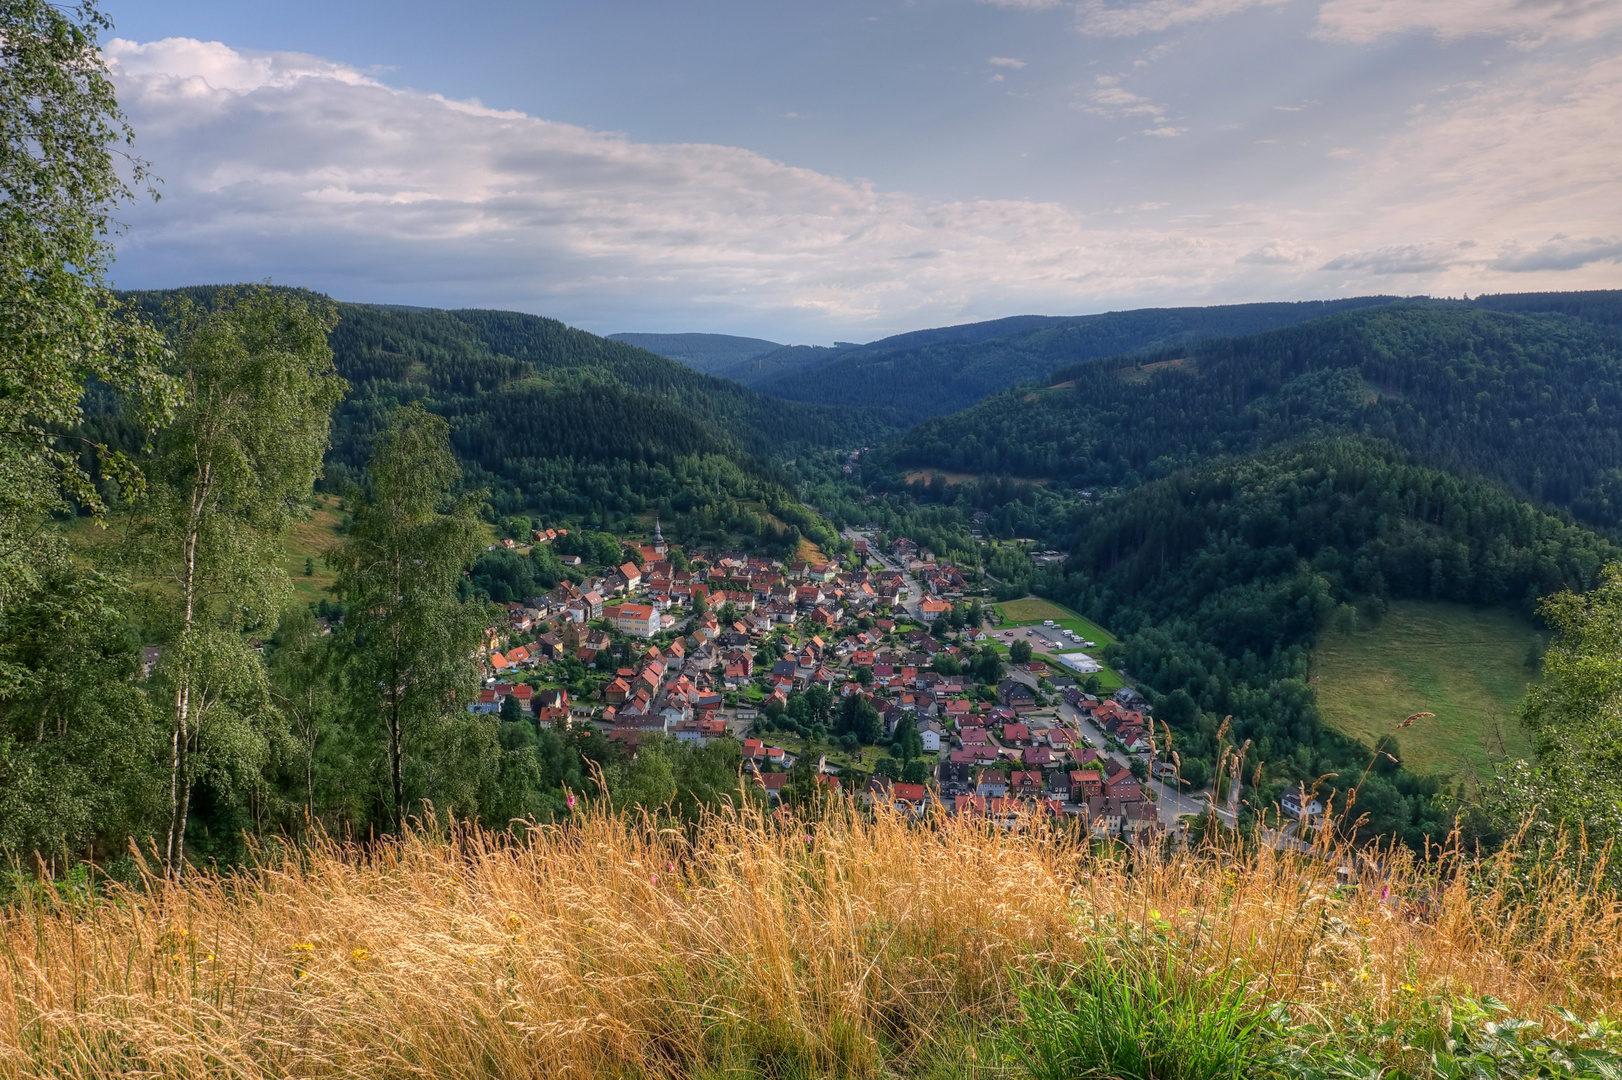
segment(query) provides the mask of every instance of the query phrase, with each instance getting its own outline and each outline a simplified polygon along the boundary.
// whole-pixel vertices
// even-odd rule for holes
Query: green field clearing
[[[324,565],[324,554],[339,541],[341,520],[336,496],[316,495],[309,517],[294,524],[283,541],[283,554],[279,565],[290,577],[296,603],[314,602],[331,595],[327,592],[337,576]],[[90,549],[115,546],[122,541],[123,524],[117,512],[108,515],[107,528],[100,528],[91,518],[77,518],[60,526],[73,547]],[[313,561],[313,572],[309,577],[304,574],[306,557]]]
[[[1494,757],[1527,755],[1530,746],[1514,715],[1533,676],[1524,665],[1530,647],[1542,637],[1536,629],[1503,609],[1479,609],[1441,602],[1397,601],[1379,624],[1344,635],[1332,629],[1324,631],[1313,654],[1313,678],[1323,716],[1333,727],[1372,743],[1406,716],[1423,710],[1437,714],[1399,733],[1400,758],[1413,770],[1486,775]]]
[[[1046,599],[1035,597],[1029,597],[1019,600],[996,604],[1005,627],[1038,624],[1050,619],[1060,625],[1082,634],[1084,638],[1097,642],[1100,647],[1117,642],[1117,638],[1106,630],[1070,609]]]
[[[1070,609],[1046,599],[1037,597],[1028,597],[995,605],[1002,620],[997,629],[1038,624],[1051,619],[1058,626],[1072,630],[1087,640],[1095,642],[1096,648],[1085,650],[1101,663],[1102,669],[1099,673],[1102,692],[1109,693],[1125,685],[1119,675],[1103,661],[1101,654],[1104,647],[1117,642],[1117,638],[1101,627]],[[1077,674],[1054,660],[1049,664],[1055,673]],[[1006,654],[1008,650],[999,637],[999,651]],[[1036,652],[1052,654],[1051,650],[1037,648]]]

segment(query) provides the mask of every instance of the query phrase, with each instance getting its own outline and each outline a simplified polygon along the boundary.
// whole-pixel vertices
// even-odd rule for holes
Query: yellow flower
[[[295,943],[290,947],[294,950],[308,952],[313,952],[315,947],[313,943],[301,942]]]
[[[357,962],[362,962],[369,959],[369,951],[364,948],[357,948],[352,950],[352,959]]]

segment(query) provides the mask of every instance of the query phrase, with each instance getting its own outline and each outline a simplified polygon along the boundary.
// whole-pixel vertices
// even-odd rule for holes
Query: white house
[[[1300,786],[1286,790],[1280,797],[1280,804],[1285,812],[1294,818],[1310,820],[1319,816],[1324,812],[1324,806],[1315,796],[1308,798],[1303,804],[1303,792]]]

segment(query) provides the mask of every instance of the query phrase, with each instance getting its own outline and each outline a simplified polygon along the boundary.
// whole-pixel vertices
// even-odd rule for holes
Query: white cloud
[[[1225,18],[1258,6],[1276,6],[1288,0],[1140,0],[1123,4],[1108,3],[1104,0],[1084,0],[1078,7],[1079,24],[1083,32],[1097,36],[1120,37],[1163,32],[1187,24]]]
[[[1475,244],[1468,241],[1449,244],[1444,242],[1433,241],[1424,243],[1393,245],[1365,251],[1354,250],[1340,254],[1323,265],[1322,269],[1328,271],[1365,270],[1381,276],[1415,274],[1430,274],[1472,261],[1470,255]]]
[[[1119,85],[1120,76],[1102,75],[1095,78],[1096,89],[1090,92],[1084,101],[1075,106],[1083,111],[1111,119],[1126,117],[1149,117],[1158,119],[1164,114],[1165,108],[1146,97],[1132,92]]]
[[[660,145],[387,85],[379,76],[303,55],[241,53],[217,44],[171,40],[107,47],[122,102],[165,186],[162,203],[129,208],[115,276],[125,288],[270,278],[360,300],[505,307],[548,313],[603,331],[622,328],[630,310],[641,324],[820,336],[880,333],[1023,311],[1068,312],[1147,304],[1296,297],[1376,290],[1394,279],[1408,292],[1615,286],[1622,151],[1622,57],[1576,65],[1537,53],[1478,86],[1453,88],[1352,160],[1334,164],[1334,197],[1280,195],[1259,206],[1221,203],[1199,170],[1144,197],[1175,196],[1175,219],[1150,202],[1128,217],[1104,206],[1013,200],[933,201],[773,160],[742,148],[700,144]],[[1181,132],[1162,107],[1104,76],[1081,107],[1145,124],[1144,133],[1167,137]]]
[[[1317,253],[1316,249],[1309,247],[1301,247],[1289,241],[1274,241],[1262,245],[1239,256],[1237,262],[1241,264],[1264,266],[1287,267],[1299,265],[1312,259]]]
[[[1386,36],[1424,31],[1447,41],[1472,36],[1494,36],[1511,38],[1530,46],[1552,39],[1588,39],[1622,29],[1622,4],[1614,0],[1324,0],[1319,10],[1318,35],[1333,40],[1364,44]]]
[[[1616,287],[1616,206],[1622,206],[1622,180],[1614,166],[1622,157],[1622,126],[1616,122],[1617,102],[1622,100],[1622,56],[1606,56],[1584,63],[1538,53],[1493,82],[1465,89],[1461,100],[1445,102],[1412,117],[1407,126],[1377,151],[1358,157],[1355,197],[1345,196],[1322,212],[1348,242],[1325,265],[1326,270],[1428,276],[1438,291],[1520,290],[1537,287]]]
[[[171,39],[142,45],[114,40],[106,50],[124,104],[165,184],[162,203],[132,208],[118,268],[120,285],[140,286],[271,277],[361,299],[516,306],[589,320],[633,297],[648,310],[710,310],[718,322],[745,317],[901,328],[984,304],[1073,308],[1083,296],[1116,293],[1160,252],[1189,250],[1182,239],[1087,229],[1076,214],[1056,204],[1016,201],[929,202],[782,163],[740,148],[700,144],[658,145],[386,85],[360,72],[293,54],[241,54],[217,44]],[[930,261],[906,258],[922,249],[941,253]]]
[[[1003,57],[991,57],[988,61],[991,65],[1001,67],[1016,69],[1021,69],[1027,66],[1027,61],[1015,58]]]
[[[1615,236],[1578,239],[1557,235],[1535,247],[1528,247],[1515,240],[1507,242],[1490,265],[1494,268],[1517,273],[1545,270],[1571,270],[1602,262],[1614,264],[1622,262],[1622,240]]]

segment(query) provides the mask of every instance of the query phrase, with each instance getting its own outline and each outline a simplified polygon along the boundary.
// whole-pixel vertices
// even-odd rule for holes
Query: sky
[[[350,301],[518,310],[551,316],[596,333],[717,331],[791,342],[865,341],[907,330],[1001,317],[1370,294],[1439,295],[1622,287],[1622,3],[1617,0],[821,0],[811,4],[629,0],[428,3],[421,0],[103,0],[116,26],[102,47],[160,196],[123,206],[114,283],[127,289],[269,279]]]

